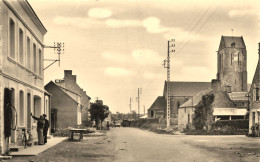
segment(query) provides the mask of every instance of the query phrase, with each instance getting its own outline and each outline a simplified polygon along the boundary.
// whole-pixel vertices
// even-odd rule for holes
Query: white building
[[[44,76],[43,69],[44,47],[44,36],[47,31],[37,16],[27,0],[13,1],[15,0],[0,0],[0,98],[0,106],[2,107],[0,110],[0,147],[1,155],[9,151],[9,146],[18,144],[21,137],[22,129],[24,128],[30,131],[36,141],[37,141],[37,132],[36,134],[37,121],[31,119],[30,113],[31,113],[38,117],[44,113],[49,117],[49,112],[48,107],[49,99],[44,97]]]

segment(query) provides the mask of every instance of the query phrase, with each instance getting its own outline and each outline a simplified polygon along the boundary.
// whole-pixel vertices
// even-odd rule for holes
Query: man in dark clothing
[[[32,118],[38,121],[37,123],[37,127],[38,139],[38,145],[43,145],[44,144],[43,135],[43,130],[45,123],[44,117],[42,116],[39,117],[41,118],[38,118],[32,115],[32,112],[31,114]]]
[[[46,118],[46,116],[48,115],[44,114],[43,115],[45,122],[43,130],[44,144],[47,143],[47,135],[48,129],[50,125],[49,126],[49,122]]]

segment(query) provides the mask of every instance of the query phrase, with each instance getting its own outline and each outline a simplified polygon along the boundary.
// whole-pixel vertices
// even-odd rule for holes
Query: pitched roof
[[[203,95],[205,95],[210,92],[211,92],[211,89],[209,88],[207,89],[205,89],[200,91],[186,102],[180,106],[180,108],[187,107],[192,107],[197,105],[201,100]]]
[[[156,100],[154,102],[150,107],[149,110],[156,110],[154,109],[164,110],[164,109],[166,106],[166,101],[164,97],[162,96],[158,96]]]
[[[170,90],[170,96],[193,96],[199,92],[200,91],[211,87],[211,82],[184,82],[172,81],[174,82],[169,82]],[[166,84],[167,82],[165,80],[164,90],[164,94],[166,94]]]
[[[213,103],[212,104],[213,107],[216,108],[224,108],[236,107],[236,106],[227,93],[228,92],[220,91],[213,91],[215,98]],[[202,96],[207,94],[211,92],[212,92],[212,90],[213,89],[210,88],[200,91],[186,102],[179,107],[181,108],[190,107],[194,107],[202,100]]]
[[[221,37],[221,41],[220,45],[221,43],[220,49],[225,48],[232,47],[232,44],[235,43],[235,47],[238,48],[246,48],[242,35],[241,37],[231,36],[223,36]]]
[[[53,85],[60,89],[63,93],[71,99],[77,104],[78,104],[82,105],[79,103],[70,95],[61,87],[56,84],[52,81],[51,81],[45,85],[44,88],[45,90],[49,91],[51,91],[47,89],[48,85]]]

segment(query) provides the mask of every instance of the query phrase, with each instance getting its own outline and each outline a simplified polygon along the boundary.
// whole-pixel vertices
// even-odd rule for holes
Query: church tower
[[[221,39],[219,49],[217,55],[217,61],[218,61],[217,65],[217,69],[218,73],[217,72],[217,77],[221,82],[221,88],[226,91],[229,92],[247,92],[247,53],[245,44],[242,36],[240,37],[226,36],[222,36]]]

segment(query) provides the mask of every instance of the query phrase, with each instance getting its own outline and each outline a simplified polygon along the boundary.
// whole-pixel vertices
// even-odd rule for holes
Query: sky
[[[140,94],[140,113],[143,114],[152,104],[158,96],[162,96],[164,83],[167,78],[165,69],[162,65],[167,56],[168,40],[174,39],[174,52],[170,53],[171,81],[203,81],[208,82],[216,78],[217,68],[217,52],[221,36],[243,36],[247,50],[247,58],[248,84],[252,81],[258,59],[258,42],[260,42],[260,1],[244,1],[240,0],[210,1],[197,0],[193,1],[186,0],[180,1],[172,0],[74,0],[28,0],[34,10],[48,31],[44,39],[44,45],[52,45],[56,42],[65,42],[64,52],[61,56],[60,66],[56,63],[44,71],[46,85],[50,80],[63,79],[64,70],[73,70],[73,75],[77,75],[77,83],[89,94],[93,103],[97,98],[103,100],[104,104],[108,105],[112,112],[130,113],[130,98],[133,98],[132,109],[138,112],[138,108],[136,100],[138,88],[142,88],[142,94]],[[44,49],[45,59],[57,59],[57,56],[52,49]],[[52,62],[44,61],[45,67]]]

